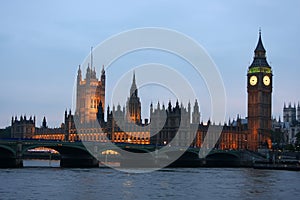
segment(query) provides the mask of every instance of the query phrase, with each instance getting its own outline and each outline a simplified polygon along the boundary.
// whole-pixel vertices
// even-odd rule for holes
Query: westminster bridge
[[[22,167],[23,165],[24,153],[31,149],[42,147],[53,149],[60,153],[60,167],[99,167],[99,161],[104,163],[108,161],[119,162],[121,166],[130,167],[131,165],[135,167],[146,167],[150,166],[161,167],[199,167],[204,166],[221,167],[228,166],[232,167],[237,166],[250,166],[254,159],[263,159],[258,154],[244,150],[210,150],[205,157],[201,158],[198,156],[201,149],[189,147],[189,148],[176,147],[162,148],[166,146],[147,145],[123,143],[76,142],[47,140],[19,139],[7,139],[5,140],[0,140],[0,167]],[[108,155],[102,153],[109,151],[114,152],[118,155]],[[134,159],[129,155],[130,153],[135,154]],[[161,153],[157,156],[158,149]],[[143,156],[140,160],[137,156]]]

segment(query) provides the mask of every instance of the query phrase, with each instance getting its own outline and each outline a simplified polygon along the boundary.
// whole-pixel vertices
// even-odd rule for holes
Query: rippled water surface
[[[28,166],[20,169],[0,169],[0,199],[54,199],[58,200],[67,199],[149,199],[239,199],[298,199],[300,194],[300,172],[284,171],[258,170],[241,168],[234,169],[230,168],[206,168],[164,169],[150,173],[142,173],[138,174],[121,172],[113,169],[107,168],[79,169],[68,169],[56,168],[60,163],[53,161],[36,161],[40,167],[31,167],[35,164],[31,162],[24,163]]]

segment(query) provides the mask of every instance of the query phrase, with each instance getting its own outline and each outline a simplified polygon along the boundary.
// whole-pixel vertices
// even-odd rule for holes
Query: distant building
[[[102,69],[100,79],[97,78],[96,71],[92,64],[93,63],[92,52],[91,53],[91,66],[89,63],[86,71],[86,75],[85,79],[82,78],[82,74],[80,65],[78,71],[77,76],[76,109],[75,114],[80,122],[81,123],[88,123],[96,120],[96,114],[98,110],[98,106],[100,102],[104,111],[105,105],[105,83],[106,79],[104,65]]]
[[[281,119],[279,116],[278,121],[276,118],[272,119],[272,126],[273,136],[272,143],[278,146],[274,146],[274,148],[283,148],[286,144],[290,143],[287,141],[289,141],[288,136],[288,132],[287,127],[289,127],[289,123],[281,121]]]
[[[168,104],[167,110],[163,104],[161,109],[158,101],[157,108],[153,110],[152,103],[150,107],[151,131],[152,136],[151,141],[152,144],[163,145],[169,144],[173,139],[173,145],[180,146],[189,146],[190,142],[188,141],[193,141],[192,135],[191,122],[191,107],[189,102],[187,110],[181,103],[180,107],[178,100],[173,108],[170,101]],[[199,112],[195,111],[194,114],[195,115]],[[178,133],[178,137],[176,139],[175,137]],[[197,124],[199,124],[199,120]],[[196,118],[198,117],[193,117]]]
[[[287,107],[285,103],[283,109],[283,128],[284,132],[286,132],[289,144],[294,144],[296,141],[296,134],[299,133],[300,133],[300,106],[298,102],[297,108],[295,103],[292,107],[291,103],[290,102],[288,106]]]
[[[26,118],[26,114],[24,117],[22,115],[18,120],[16,116],[11,118],[11,137],[14,138],[31,138],[34,136],[35,132],[35,117],[32,118],[31,115],[29,119]]]
[[[63,129],[64,124],[60,125],[62,126],[58,128],[49,128],[47,125],[47,121],[45,116],[42,121],[42,125],[40,127],[36,127],[35,130],[34,136],[31,138],[35,139],[39,139],[56,140],[64,140],[64,127]]]

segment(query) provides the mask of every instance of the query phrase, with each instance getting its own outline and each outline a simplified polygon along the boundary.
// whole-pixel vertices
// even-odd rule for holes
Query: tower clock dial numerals
[[[254,76],[251,76],[249,82],[250,80],[250,85],[254,86],[255,85],[256,85],[258,80],[256,76],[252,75]]]
[[[264,85],[268,86],[269,84],[270,86],[270,80],[269,75],[268,77],[267,75],[263,77],[263,81]]]

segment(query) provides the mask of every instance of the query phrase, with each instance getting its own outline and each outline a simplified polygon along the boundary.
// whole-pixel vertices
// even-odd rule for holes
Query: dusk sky
[[[74,82],[77,74],[78,67],[89,54],[91,46],[95,47],[100,43],[111,36],[127,30],[146,27],[158,27],[176,30],[194,39],[205,49],[217,66],[223,79],[227,95],[226,118],[235,118],[237,113],[246,118],[247,108],[247,101],[246,78],[247,70],[253,59],[255,49],[258,39],[258,31],[261,26],[263,43],[267,52],[267,59],[273,70],[273,96],[272,115],[277,118],[281,115],[284,102],[298,103],[300,87],[299,69],[300,65],[300,20],[300,1],[247,0],[243,1],[234,0],[202,1],[140,1],[136,0],[120,1],[86,1],[79,3],[72,1],[3,1],[0,6],[0,57],[1,63],[0,84],[0,127],[5,127],[10,125],[11,116],[34,115],[38,118],[36,126],[40,126],[42,118],[46,116],[49,127],[58,127],[63,121],[65,109],[72,108],[72,98]],[[146,52],[131,55],[114,63],[115,67],[108,71],[106,77],[108,85],[106,89],[107,97],[113,88],[109,85],[131,67],[150,62],[161,62],[163,56],[164,62],[176,66],[178,71],[184,70],[187,80],[190,72],[184,69],[184,64],[163,53],[157,54],[150,52],[148,57]],[[142,101],[142,109],[149,110],[149,102],[158,100],[166,102],[164,98],[161,100],[156,97],[152,99],[145,90],[141,92],[141,98],[148,99],[146,102]],[[204,122],[210,118],[204,99],[200,104],[200,109]],[[198,96],[208,96],[207,92],[203,94],[199,87]],[[95,66],[99,76],[102,66]],[[117,70],[122,64],[130,66]],[[144,117],[148,117],[147,112],[143,111]],[[137,85],[140,79],[137,73]],[[84,72],[86,66],[82,66]]]

